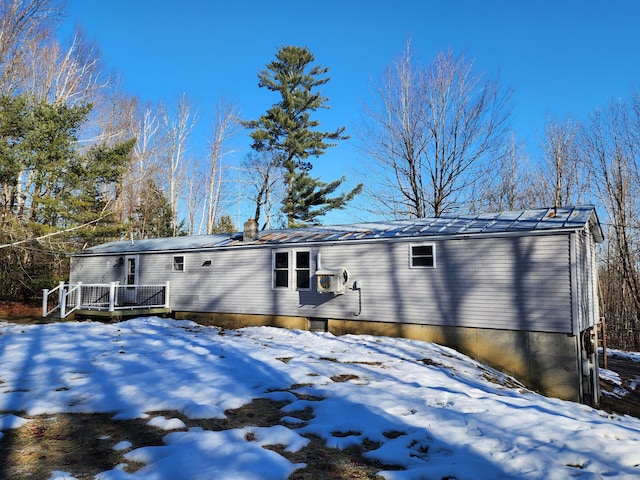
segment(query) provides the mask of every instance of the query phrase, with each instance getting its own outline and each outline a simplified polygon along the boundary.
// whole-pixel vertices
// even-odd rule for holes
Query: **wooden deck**
[[[43,291],[42,312],[43,319],[56,313],[62,320],[72,314],[84,317],[102,317],[117,318],[147,315],[158,315],[170,313],[171,309],[169,303],[169,282],[163,285],[121,285],[117,282],[106,284],[67,284],[63,282],[53,289]]]
[[[73,312],[76,317],[91,318],[95,317],[106,318],[112,318],[116,319],[142,316],[161,315],[165,315],[171,313],[171,309],[162,307],[154,308],[149,308],[133,307],[130,309],[123,309],[111,311],[107,310],[89,309],[85,309],[79,308]]]

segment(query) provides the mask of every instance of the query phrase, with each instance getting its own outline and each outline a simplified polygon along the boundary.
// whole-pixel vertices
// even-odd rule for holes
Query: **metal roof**
[[[261,231],[255,240],[245,242],[242,238],[242,233],[192,236],[152,239],[117,241],[99,245],[77,252],[76,255],[86,255],[193,250],[238,246],[292,244],[320,242],[334,242],[443,236],[461,236],[517,234],[525,234],[529,232],[573,231],[589,228],[598,243],[604,240],[595,209],[592,205],[582,206],[524,210],[488,214],[445,216],[434,218],[423,218],[328,226],[317,226],[301,228]]]

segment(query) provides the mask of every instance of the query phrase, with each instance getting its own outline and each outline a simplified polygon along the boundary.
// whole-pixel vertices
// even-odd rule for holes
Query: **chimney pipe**
[[[244,223],[243,242],[249,242],[254,240],[258,238],[258,225],[255,219],[251,218]]]

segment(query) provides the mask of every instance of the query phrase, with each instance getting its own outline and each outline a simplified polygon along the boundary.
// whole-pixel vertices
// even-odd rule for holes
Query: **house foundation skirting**
[[[275,315],[257,315],[226,313],[188,312],[176,311],[173,318],[191,320],[200,324],[232,329],[253,326],[271,326],[290,329],[308,330],[309,320],[304,317],[283,316]]]
[[[346,320],[329,320],[329,331],[337,335],[346,334],[368,334],[400,337],[431,342],[450,347],[480,362],[516,378],[528,388],[549,396],[575,401],[581,401],[580,385],[581,376],[578,370],[577,345],[577,337],[559,333],[502,330],[490,329],[377,322],[362,322]]]
[[[325,325],[327,331],[336,335],[359,334],[399,337],[431,342],[450,347],[498,370],[513,376],[528,388],[549,396],[577,402],[581,401],[581,378],[578,355],[578,340],[576,336],[559,333],[520,331],[459,327],[332,319],[322,319],[285,316],[190,312],[174,312],[175,319],[189,319],[201,324],[218,326],[224,328],[240,328],[248,326],[272,326],[291,329],[318,330],[318,325]]]

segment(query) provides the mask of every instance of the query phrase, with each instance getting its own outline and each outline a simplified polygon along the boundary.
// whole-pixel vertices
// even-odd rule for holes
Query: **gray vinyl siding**
[[[172,308],[177,310],[230,313],[271,313],[280,314],[271,294],[271,257],[268,249],[238,249],[234,250],[214,250],[210,252],[190,253],[186,255],[186,273],[170,273]],[[202,266],[207,261],[212,263],[208,266]]]
[[[576,283],[575,287],[576,295],[576,312],[577,318],[575,319],[576,331],[581,332],[599,323],[599,311],[597,285],[597,270],[595,246],[591,233],[587,230],[575,233],[575,243]]]
[[[118,260],[123,255],[109,255],[105,256],[72,257],[70,265],[70,282],[74,283],[78,282],[94,284],[100,284],[118,281],[124,283],[124,265],[119,265]]]
[[[181,311],[279,315],[471,327],[571,333],[574,329],[570,244],[571,233],[551,235],[515,236],[449,239],[420,238],[397,241],[358,242],[285,247],[258,246],[213,249],[201,251],[142,253],[137,255],[140,284],[160,284],[171,281],[171,309]],[[276,251],[310,250],[312,273],[318,268],[317,259],[321,252],[323,268],[344,267],[350,272],[349,287],[358,279],[362,284],[361,292],[348,288],[343,295],[321,294],[316,291],[314,275],[311,290],[272,289],[272,253]],[[87,283],[124,282],[124,267],[118,264],[118,259],[121,255],[76,257],[73,262],[71,280]],[[436,268],[409,268],[410,245],[434,245]],[[588,238],[579,237],[579,272],[592,255]],[[173,255],[185,255],[185,272],[172,272]],[[589,286],[592,273],[586,272],[578,283],[580,287]],[[592,308],[588,295],[578,305],[581,310]],[[589,316],[587,310],[580,318]]]
[[[350,291],[321,305],[315,300],[319,294],[310,292],[307,310],[318,316],[406,323],[557,332],[571,333],[571,290],[569,256],[569,234],[545,237],[514,237],[504,238],[385,243],[352,246],[346,250],[342,245],[323,251],[323,265],[342,266],[349,270],[351,280],[362,280],[362,313],[357,317],[353,314],[358,311],[357,292]],[[436,248],[436,268],[409,269],[409,244],[434,244]]]

